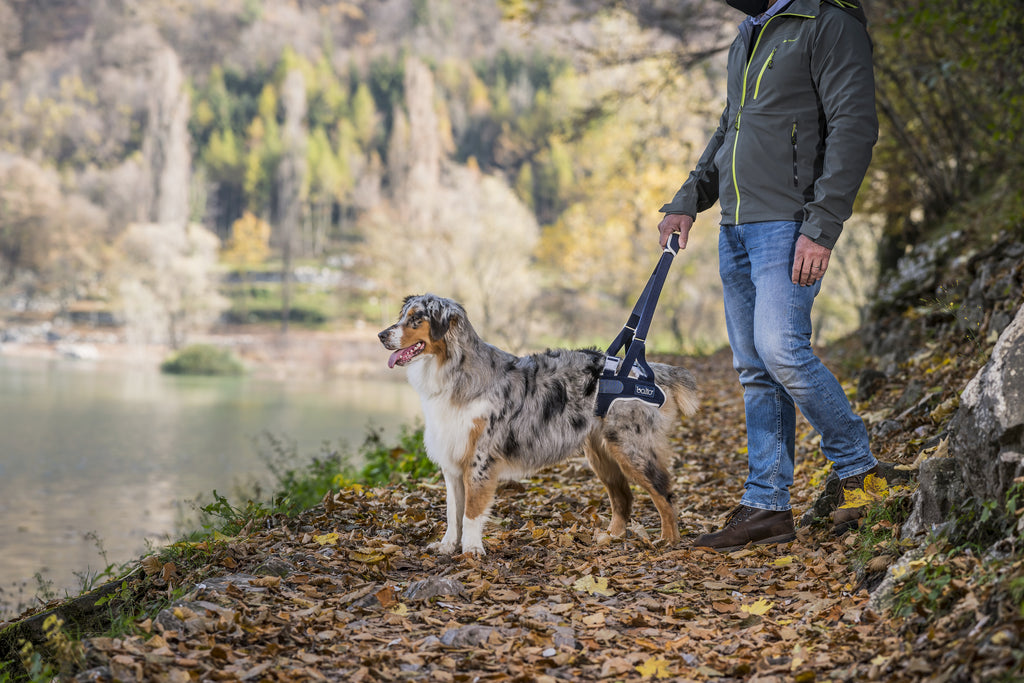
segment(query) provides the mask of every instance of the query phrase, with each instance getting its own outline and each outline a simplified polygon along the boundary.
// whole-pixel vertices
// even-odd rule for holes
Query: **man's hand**
[[[795,249],[792,276],[792,283],[804,286],[810,286],[822,279],[828,266],[831,250],[816,243],[802,233],[797,240]]]
[[[695,218],[686,215],[678,214],[666,214],[658,226],[660,234],[660,245],[663,249],[667,244],[673,232],[680,232],[679,245],[680,250],[685,249],[688,239],[688,235]]]

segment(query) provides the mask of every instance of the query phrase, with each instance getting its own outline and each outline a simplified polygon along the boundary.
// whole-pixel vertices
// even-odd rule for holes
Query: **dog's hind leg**
[[[672,500],[671,479],[661,457],[655,449],[645,452],[628,452],[619,445],[610,445],[609,450],[625,474],[633,481],[644,488],[652,498],[660,517],[661,527],[661,539],[673,545],[680,540],[677,515]]]
[[[677,515],[672,500],[671,486],[672,482],[668,467],[672,456],[664,441],[664,433],[660,414],[639,405],[629,405],[615,408],[605,420],[602,430],[608,452],[628,478],[645,489],[651,497],[659,513],[661,524],[661,539],[671,544],[677,543],[680,538]]]
[[[631,513],[633,497],[628,480],[615,460],[608,452],[601,436],[595,433],[588,438],[584,447],[584,451],[590,466],[604,484],[607,490],[610,502],[612,515],[608,533],[615,537],[622,537],[625,533]]]
[[[433,543],[428,546],[428,550],[433,550],[445,554],[454,554],[459,547],[463,533],[462,525],[465,506],[465,488],[462,473],[445,470],[443,474],[446,487],[446,509],[447,527],[443,538],[438,542]]]

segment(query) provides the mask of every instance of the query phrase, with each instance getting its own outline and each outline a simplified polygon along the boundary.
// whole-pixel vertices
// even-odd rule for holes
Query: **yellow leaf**
[[[669,678],[672,674],[668,671],[669,662],[664,659],[653,657],[648,659],[634,668],[640,673],[643,678],[655,678],[660,679]]]
[[[387,556],[382,553],[374,551],[367,552],[353,551],[349,553],[349,558],[355,561],[367,564],[374,564],[385,560]]]
[[[321,535],[313,536],[313,540],[318,544],[322,546],[325,545],[336,545],[339,539],[339,533],[334,532]]]
[[[889,489],[887,480],[883,477],[879,477],[872,473],[867,475],[864,480],[864,489],[868,492],[877,496],[885,495]]]
[[[786,556],[778,558],[773,561],[773,565],[777,567],[783,567],[791,565],[796,560],[796,556],[788,555]]]
[[[869,505],[874,501],[873,497],[862,489],[848,490],[844,489],[844,501],[839,509],[851,509],[860,508]]]
[[[398,603],[396,606],[389,610],[390,613],[400,616],[406,616],[409,612],[408,606],[404,603]]]
[[[748,605],[742,605],[740,609],[753,615],[764,615],[776,604],[763,598],[761,598],[752,604]]]
[[[827,478],[832,469],[832,462],[826,462],[825,466],[814,471],[811,476],[810,482],[812,487],[819,487]]]
[[[839,509],[852,509],[864,507],[889,494],[890,490],[887,480],[872,473],[865,477],[861,488],[853,489],[843,489],[844,501]]]
[[[895,567],[892,570],[892,574],[895,579],[901,579],[911,573],[915,572],[919,569],[928,565],[928,561],[923,559],[911,561],[904,565]]]
[[[588,593],[592,595],[599,595],[609,597],[615,595],[615,591],[609,588],[607,577],[596,577],[588,575],[574,582],[573,588],[578,591]]]

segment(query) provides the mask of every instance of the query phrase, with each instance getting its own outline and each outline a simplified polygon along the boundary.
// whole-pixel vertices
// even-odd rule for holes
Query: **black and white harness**
[[[595,412],[603,418],[616,400],[640,400],[660,408],[665,403],[665,393],[655,382],[654,373],[646,361],[644,353],[646,336],[670,265],[679,249],[679,234],[673,232],[643,292],[637,302],[626,324],[606,351],[605,367],[599,381],[598,396]],[[619,359],[618,354],[623,347],[627,348],[623,357]]]

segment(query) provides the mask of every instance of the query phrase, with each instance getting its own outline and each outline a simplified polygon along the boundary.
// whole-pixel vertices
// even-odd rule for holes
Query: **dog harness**
[[[599,381],[598,396],[595,413],[603,418],[616,400],[640,400],[660,408],[665,403],[665,393],[655,382],[655,376],[644,355],[646,337],[669,267],[679,248],[679,234],[673,232],[653,272],[635,306],[626,324],[606,351],[605,367]],[[626,346],[624,358],[619,358],[618,353]]]

